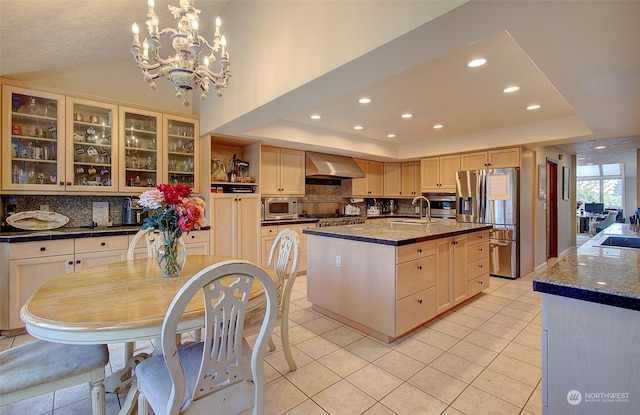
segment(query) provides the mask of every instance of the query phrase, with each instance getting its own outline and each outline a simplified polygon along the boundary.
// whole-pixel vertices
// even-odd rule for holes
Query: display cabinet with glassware
[[[161,170],[162,157],[157,156],[162,152],[162,113],[123,107],[119,107],[120,138],[120,169],[119,190],[125,192],[141,192],[162,182]]]
[[[195,194],[199,192],[199,182],[196,174],[199,170],[199,159],[196,155],[199,149],[198,139],[199,133],[199,123],[196,119],[165,114],[163,118],[163,129],[165,137],[164,156],[163,164],[164,168],[162,173],[163,183],[189,185],[193,190]]]
[[[67,186],[67,190],[96,192],[117,191],[118,187],[117,151],[118,143],[113,134],[117,132],[117,106],[75,98],[67,97],[66,121],[67,129],[67,153],[69,161],[67,165],[66,177],[70,179],[72,186]]]
[[[3,110],[2,115],[2,188],[8,190],[42,190],[46,191],[65,190],[64,131],[64,117],[65,111],[64,96],[51,93],[4,85],[2,89]]]

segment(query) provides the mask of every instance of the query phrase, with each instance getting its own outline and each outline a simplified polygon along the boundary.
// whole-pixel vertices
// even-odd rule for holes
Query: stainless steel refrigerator
[[[493,225],[490,234],[490,275],[514,279],[520,277],[519,250],[519,168],[503,168],[463,171],[457,172],[456,215],[458,222],[484,223]]]

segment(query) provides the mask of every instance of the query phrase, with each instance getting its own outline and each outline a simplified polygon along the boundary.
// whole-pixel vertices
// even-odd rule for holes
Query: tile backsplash
[[[16,204],[16,212],[36,210],[40,210],[42,205],[48,205],[50,211],[53,211],[69,217],[69,222],[63,227],[90,227],[92,224],[92,216],[93,202],[105,202],[109,204],[109,217],[114,227],[122,224],[122,209],[124,197],[114,196],[46,196],[22,195],[4,195],[0,197],[2,214],[4,216],[7,204],[12,203]]]

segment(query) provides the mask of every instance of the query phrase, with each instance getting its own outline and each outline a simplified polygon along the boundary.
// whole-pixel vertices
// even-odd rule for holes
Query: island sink
[[[629,248],[640,248],[640,238],[626,237],[622,237],[610,236],[605,239],[598,245],[603,246],[611,246]]]

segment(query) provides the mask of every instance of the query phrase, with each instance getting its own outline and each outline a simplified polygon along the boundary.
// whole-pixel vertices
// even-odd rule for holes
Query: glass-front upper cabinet
[[[119,191],[141,192],[162,183],[162,177],[160,173],[162,168],[162,158],[158,156],[161,152],[162,146],[162,114],[160,113],[122,107],[119,107],[120,133],[120,168]]]
[[[163,181],[170,184],[181,184],[190,186],[195,194],[199,192],[198,170],[199,172],[199,158],[195,155],[199,153],[199,121],[191,118],[182,117],[170,115],[164,115],[165,149],[165,153]]]
[[[6,190],[65,190],[64,116],[65,112],[65,96],[4,85],[2,89],[3,110],[2,119],[2,187]]]
[[[117,167],[118,151],[117,135],[117,106],[102,103],[67,97],[66,121],[67,127],[67,163],[66,176],[72,184],[67,186],[67,190],[89,192],[118,191],[118,171]]]

